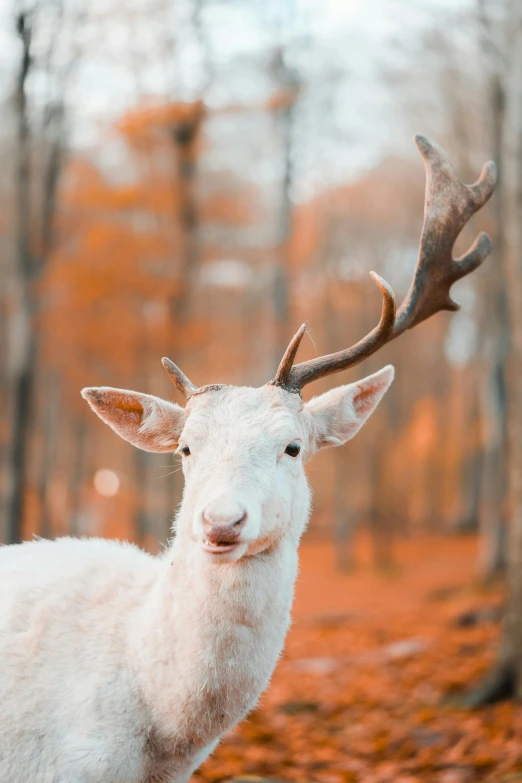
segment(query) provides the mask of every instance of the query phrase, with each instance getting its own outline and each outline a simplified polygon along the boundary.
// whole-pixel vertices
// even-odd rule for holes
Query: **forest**
[[[0,544],[64,536],[122,538],[156,554],[165,547],[184,486],[178,456],[134,450],[94,417],[79,392],[85,386],[117,386],[180,402],[160,363],[167,355],[197,384],[260,386],[272,378],[289,341],[302,322],[307,324],[299,362],[346,348],[365,336],[379,320],[382,299],[368,272],[381,274],[402,302],[415,268],[423,220],[425,172],[413,135],[420,132],[444,148],[462,182],[475,183],[485,162],[495,160],[499,175],[494,196],[463,229],[453,253],[459,257],[483,230],[493,239],[493,254],[451,290],[461,309],[437,314],[350,371],[305,388],[304,399],[394,364],[396,379],[371,420],[350,444],[315,456],[307,470],[314,497],[312,518],[303,539],[292,630],[270,686],[254,713],[223,741],[193,779],[213,783],[234,779],[336,783],[502,783],[522,781],[522,142],[522,6],[515,0],[138,0],[77,3],[72,0],[14,0],[0,9],[0,280]]]

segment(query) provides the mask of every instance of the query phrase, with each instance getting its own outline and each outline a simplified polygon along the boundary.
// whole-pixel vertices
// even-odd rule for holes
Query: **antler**
[[[173,362],[165,356],[162,360],[162,364],[167,374],[172,382],[176,387],[184,396],[188,400],[198,389]]]
[[[450,290],[454,283],[477,268],[492,251],[492,242],[487,234],[481,233],[467,253],[457,259],[453,259],[452,250],[456,239],[468,221],[487,201],[493,193],[497,178],[496,167],[493,162],[486,163],[477,182],[468,186],[460,181],[453,167],[440,147],[419,134],[414,139],[424,160],[426,175],[424,222],[421,236],[418,259],[411,286],[396,314],[394,293],[388,284],[374,272],[370,273],[383,294],[383,304],[380,322],[366,337],[350,348],[294,365],[293,360],[306,329],[304,324],[292,339],[271,384],[280,386],[291,392],[300,392],[303,387],[314,380],[356,365],[404,332],[441,310],[456,311],[460,306],[451,299]]]

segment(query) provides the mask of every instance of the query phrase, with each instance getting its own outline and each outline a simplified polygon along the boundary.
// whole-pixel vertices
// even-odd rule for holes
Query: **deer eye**
[[[181,452],[183,456],[188,456],[191,454],[190,449],[187,445],[186,445],[181,448]]]
[[[286,448],[284,453],[294,458],[298,456],[302,447],[299,444],[295,443],[290,443]]]

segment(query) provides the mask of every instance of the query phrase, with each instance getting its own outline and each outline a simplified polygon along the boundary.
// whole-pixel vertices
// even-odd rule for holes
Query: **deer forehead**
[[[254,441],[277,441],[305,436],[306,430],[306,422],[303,414],[303,403],[299,395],[290,393],[278,387],[266,385],[260,388],[225,386],[207,391],[193,396],[187,405],[187,417],[182,435],[183,439],[194,438],[198,440],[220,440],[225,436],[228,443],[250,443]]]

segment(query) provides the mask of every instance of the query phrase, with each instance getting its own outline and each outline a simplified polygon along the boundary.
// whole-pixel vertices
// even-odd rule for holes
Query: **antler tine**
[[[188,400],[197,390],[197,388],[187,377],[170,359],[165,357],[161,360],[164,368],[171,381],[175,386],[184,396]]]
[[[492,251],[492,243],[487,234],[481,233],[469,250],[457,260],[453,258],[452,252],[455,241],[470,218],[485,204],[492,194],[497,180],[496,165],[492,162],[486,163],[477,182],[472,185],[462,184],[443,150],[425,137],[419,135],[414,138],[424,161],[426,173],[424,220],[420,243],[418,260],[410,288],[396,315],[394,294],[388,284],[374,272],[370,274],[383,293],[383,307],[380,323],[369,334],[353,347],[289,367],[289,356],[294,357],[303,334],[296,340],[301,331],[292,340],[273,382],[292,392],[299,392],[304,386],[312,381],[358,364],[388,342],[441,310],[458,310],[460,306],[451,299],[450,290],[454,283],[477,268]]]
[[[395,337],[441,310],[455,311],[460,307],[450,297],[450,287],[457,281],[477,268],[491,252],[492,244],[487,234],[481,233],[468,252],[458,259],[453,259],[452,252],[455,241],[470,218],[485,204],[492,194],[497,180],[496,165],[492,162],[485,163],[478,181],[472,185],[466,185],[461,182],[453,167],[440,147],[419,134],[415,141],[424,160],[427,178],[426,183],[424,222],[420,243],[418,260],[411,286],[399,310],[393,336]]]
[[[292,366],[286,384],[280,384],[289,391],[298,392],[307,384],[325,375],[340,371],[346,367],[356,364],[375,351],[387,341],[394,327],[396,311],[395,297],[393,291],[383,278],[374,272],[369,273],[381,291],[383,298],[381,316],[379,323],[368,335],[352,347],[336,353],[324,356]]]
[[[289,382],[292,368],[299,346],[306,331],[306,323],[303,323],[290,342],[280,363],[272,384],[280,386],[287,386]]]

